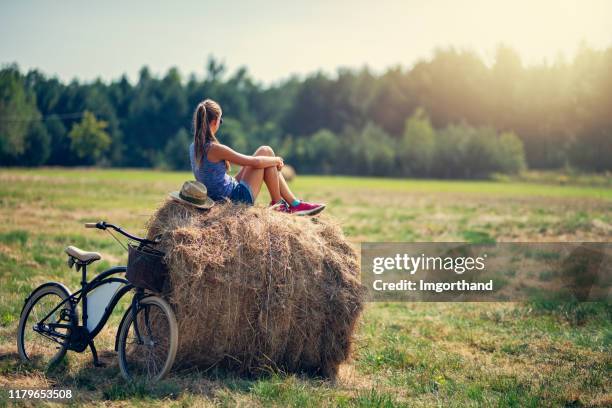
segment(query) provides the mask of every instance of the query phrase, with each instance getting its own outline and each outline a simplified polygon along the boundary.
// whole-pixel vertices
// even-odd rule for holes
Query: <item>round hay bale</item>
[[[179,346],[176,364],[196,365],[205,369],[216,367],[253,375],[274,371],[297,372],[332,378],[336,376],[339,365],[349,357],[356,323],[363,306],[365,291],[360,282],[359,269],[356,253],[343,236],[341,229],[327,218],[298,217],[261,208],[230,204],[218,204],[208,211],[202,211],[169,199],[148,221],[148,238],[162,234],[160,245],[169,268],[167,295],[175,311],[179,326]]]
[[[296,172],[294,168],[290,165],[286,164],[281,168],[281,173],[286,181],[292,181],[296,176]]]

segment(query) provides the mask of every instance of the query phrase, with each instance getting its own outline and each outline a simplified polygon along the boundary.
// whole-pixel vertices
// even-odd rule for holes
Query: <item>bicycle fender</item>
[[[54,286],[59,288],[65,292],[68,298],[71,295],[70,290],[63,284],[59,282],[52,281],[40,285],[29,294],[24,301],[20,314],[20,317],[24,310],[28,302],[36,293],[45,288]]]
[[[126,318],[131,314],[132,310],[132,305],[130,305],[125,312],[118,326],[116,335],[114,349],[117,353],[118,349],[118,341],[120,333],[120,331],[123,325]]]

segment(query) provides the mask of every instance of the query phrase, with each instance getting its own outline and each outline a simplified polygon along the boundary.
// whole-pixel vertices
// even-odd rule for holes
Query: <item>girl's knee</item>
[[[255,151],[255,155],[266,156],[274,156],[275,154],[272,148],[269,146],[263,145],[265,146],[261,146]]]

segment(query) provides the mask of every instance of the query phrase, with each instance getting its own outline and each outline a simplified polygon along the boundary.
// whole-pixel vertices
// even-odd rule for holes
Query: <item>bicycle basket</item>
[[[167,267],[163,259],[164,253],[160,251],[147,247],[139,247],[133,244],[128,244],[128,262],[126,276],[127,280],[135,286],[141,288],[147,289],[158,293],[162,291],[165,280],[168,274]]]

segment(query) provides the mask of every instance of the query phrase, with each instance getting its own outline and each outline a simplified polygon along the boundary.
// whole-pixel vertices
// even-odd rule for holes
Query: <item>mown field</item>
[[[120,376],[112,343],[124,303],[119,305],[115,317],[96,341],[107,368],[93,368],[90,353],[69,353],[64,370],[46,373],[19,363],[14,337],[22,302],[32,288],[48,280],[60,280],[73,289],[78,287],[79,275],[66,267],[63,249],[69,244],[103,253],[103,261],[95,263],[94,272],[126,260],[125,251],[104,232],[82,228],[83,222],[105,219],[141,234],[145,222],[169,191],[178,189],[183,181],[192,177],[186,173],[124,170],[0,169],[0,389],[28,387],[47,388],[52,387],[71,388],[75,394],[74,405],[109,406],[194,406],[211,405],[234,406],[519,406],[612,406],[612,309],[605,304],[421,303],[368,304],[359,328],[353,360],[343,366],[337,383],[281,374],[259,379],[241,378],[218,372],[199,372],[193,369],[173,373],[167,380],[154,386],[126,384]],[[514,182],[398,180],[299,176],[291,185],[305,199],[328,202],[326,213],[340,221],[347,236],[356,245],[365,241],[610,241],[612,237],[612,190],[607,186],[562,185]],[[11,404],[3,392],[0,406]],[[267,197],[259,197],[260,206],[267,202]]]

